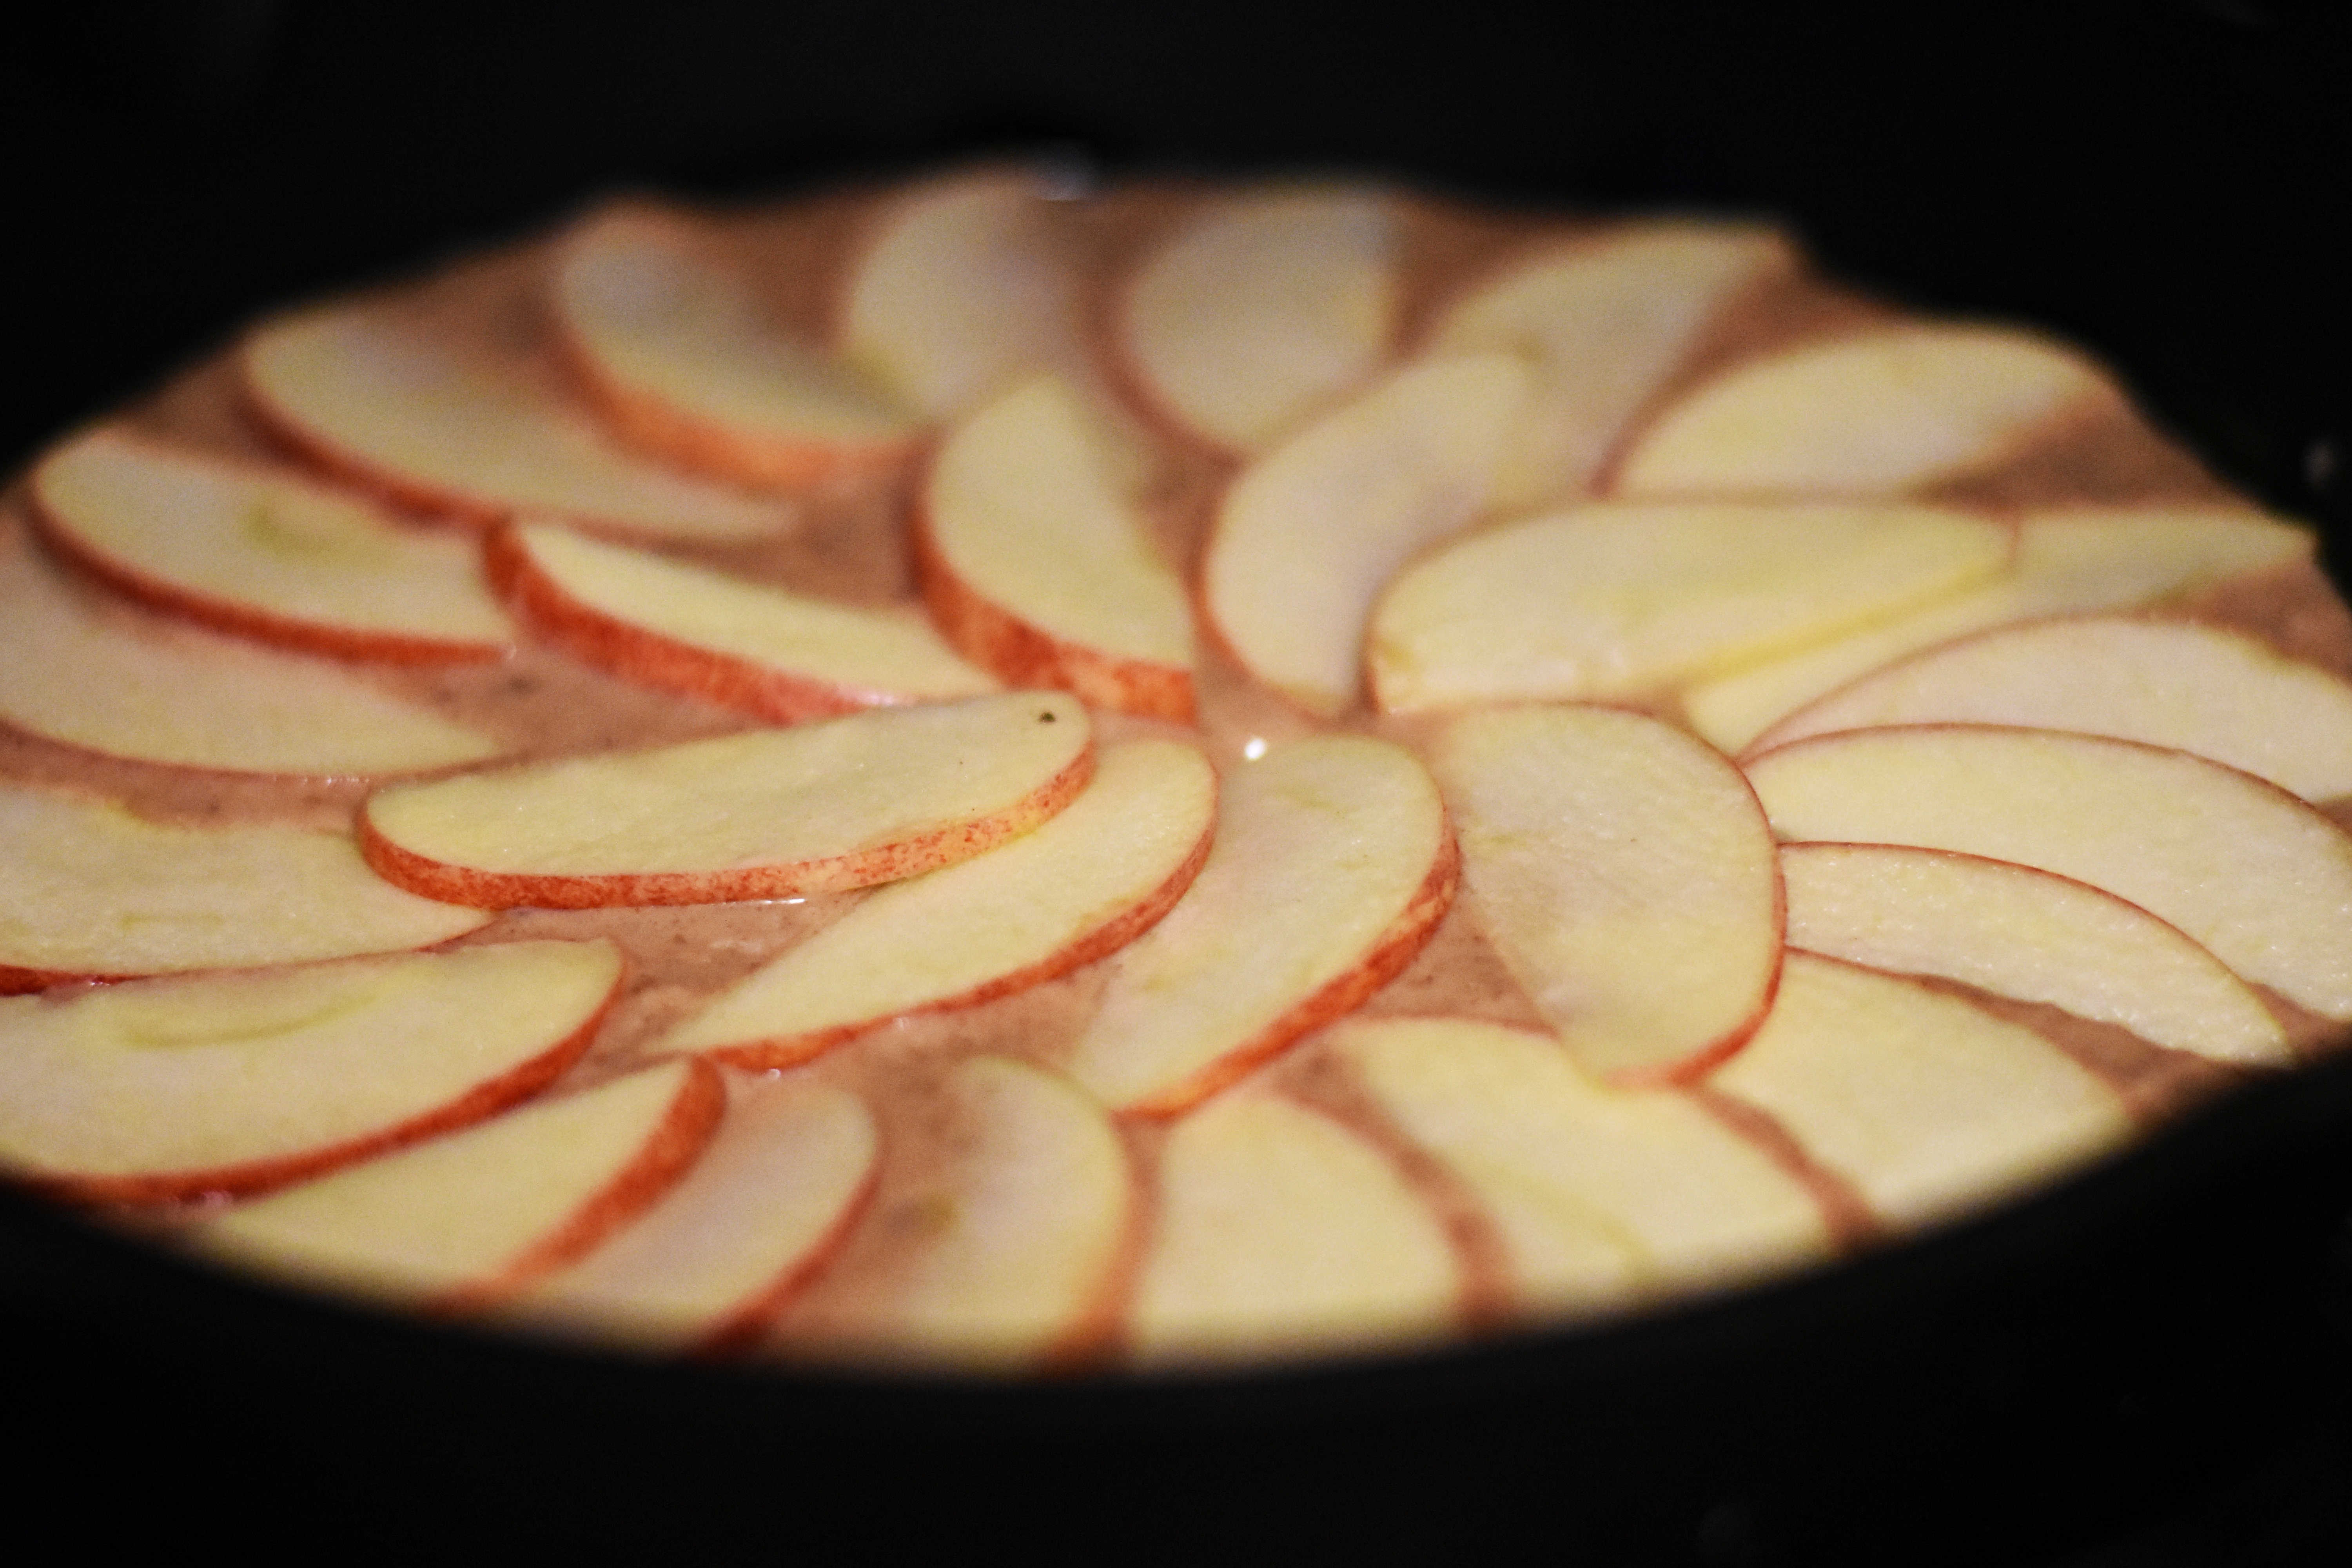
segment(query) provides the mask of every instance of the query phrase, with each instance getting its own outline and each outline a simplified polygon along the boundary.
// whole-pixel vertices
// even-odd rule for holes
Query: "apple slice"
[[[2204,948],[2144,910],[2085,884],[2016,864],[1935,850],[1876,845],[1792,844],[1781,850],[1790,945],[1882,970],[1938,975],[2000,994],[2054,1005],[2077,1016],[2122,1026],[2157,1044],[2231,1062],[2283,1067],[2294,1059],[2280,1023],[2250,988]]]
[[[925,621],[903,612],[857,607],[759,584],[620,544],[596,541],[555,524],[520,524],[491,533],[484,550],[490,578],[534,635],[588,664],[626,679],[786,723],[880,705],[964,698],[997,689],[997,682],[957,656]]]
[[[0,720],[32,733],[113,757],[210,770],[324,777],[417,773],[484,760],[500,750],[492,737],[388,693],[340,663],[292,654],[187,626],[159,623],[90,604],[14,533],[0,531]]]
[[[1715,1074],[1708,1087],[1769,1113],[1817,1161],[1851,1182],[1877,1215],[1899,1227],[1917,1227],[2045,1182],[2118,1147],[2133,1130],[2118,1095],[2037,1033],[1911,982],[1801,952],[1791,952],[1773,1013],[1746,1048]]]
[[[729,1076],[726,1116],[694,1166],[643,1215],[577,1262],[544,1277],[497,1310],[501,1321],[651,1350],[730,1351],[751,1341],[836,1251],[873,1190],[880,1150],[874,1119],[862,1100],[844,1090],[768,1076]]]
[[[1304,187],[1232,198],[1213,205],[1144,261],[1119,299],[1114,331],[1124,362],[1146,401],[1186,430],[1227,450],[1261,450],[1300,417],[1365,379],[1391,351],[1401,308],[1398,225],[1390,201],[1377,190]]]
[[[565,908],[732,901],[859,888],[955,863],[1028,830],[1063,808],[1085,786],[1095,763],[1091,724],[1084,706],[1064,693],[1015,692],[949,704],[883,709],[788,729],[758,731],[666,746],[521,764],[375,791],[362,808],[359,835],[370,864],[400,887],[453,903]]]
[[[2183,931],[2239,973],[2326,1017],[2352,1020],[2352,838],[2323,815],[2276,786],[2192,754],[2123,741],[2045,731],[1954,725],[1850,731],[1796,742],[1751,759],[1747,772],[1782,840],[1909,845],[2016,862],[2088,883],[2137,905]]]
[[[1458,1323],[1465,1285],[1438,1216],[1380,1149],[1323,1113],[1269,1093],[1223,1097],[1172,1127],[1160,1157],[1156,1220],[1128,1322],[1131,1348],[1139,1360],[1158,1363],[1358,1352],[1417,1337],[1436,1337]]]
[[[1120,953],[1099,1007],[1076,1047],[1071,1074],[1115,1110],[1164,1116],[1185,1110],[1308,1032],[1354,1007],[1411,963],[1452,902],[1459,872],[1454,835],[1435,784],[1412,754],[1390,743],[1355,736],[1321,736],[1279,744],[1226,778],[1213,843],[1200,875],[1167,917]]]
[[[2254,774],[2314,803],[2352,793],[2352,686],[2332,673],[2285,658],[2247,635],[2215,627],[2114,617],[2074,617],[2012,626],[1953,641],[1886,667],[1795,712],[1757,739],[1759,750],[1813,734],[1864,727],[1944,722],[1974,722],[2095,733],[2188,751]]]
[[[2105,610],[2153,603],[2234,577],[2255,574],[2311,558],[2315,541],[2308,530],[2254,512],[2207,508],[2086,508],[2028,514],[2021,521],[2014,564],[2000,577],[1905,615],[1760,665],[1702,681],[1683,694],[1684,713],[1702,736],[1729,753],[1747,749],[1769,724],[1806,703],[1895,658],[1987,626],[2043,615]]]
[[[1894,496],[1993,468],[2069,418],[2117,405],[2121,396],[2098,368],[2069,347],[2010,327],[1906,324],[1804,345],[1735,366],[1670,407],[1634,440],[1608,488],[1622,497],[1803,496]]]
[[[1501,465],[1493,499],[1496,510],[1521,510],[1587,489],[1622,430],[1695,349],[1702,334],[1731,304],[1795,268],[1796,254],[1786,237],[1762,226],[1665,219],[1627,226],[1590,243],[1538,253],[1479,284],[1447,307],[1430,331],[1424,352],[1442,354],[1509,349],[1528,354],[1537,367],[1537,392]]]
[[[1093,780],[1068,807],[1036,828],[987,853],[878,890],[832,923],[745,978],[663,1038],[663,1049],[706,1051],[730,1065],[771,1068],[794,1065],[898,1015],[978,1004],[1035,984],[1115,952],[1160,919],[1188,887],[1209,852],[1218,794],[1214,772],[1197,748],[1172,741],[1140,740],[1107,750]]]
[[[362,305],[318,308],[268,322],[246,340],[241,359],[246,389],[255,409],[272,429],[324,467],[387,492],[402,503],[484,525],[523,512],[545,514],[593,529],[657,539],[735,542],[773,535],[793,520],[788,507],[675,473],[611,445],[599,424],[552,377],[481,344],[438,338]]]
[[[1727,503],[1596,504],[1482,532],[1434,552],[1398,577],[1374,612],[1365,657],[1376,701],[1384,711],[1406,711],[1506,700],[1603,700],[1641,696],[1865,626],[1995,576],[2010,558],[2011,534],[1990,520],[1944,509],[1910,506]]]
[[[1765,1014],[1778,975],[1782,921],[1778,856],[1762,812],[1745,779],[1725,758],[1682,731],[1638,713],[1604,708],[1564,706],[1497,710],[1464,716],[1439,736],[1431,762],[1459,830],[1465,884],[1481,928],[1579,1067],[1621,1083],[1685,1081],[1737,1048]]]
[[[1331,1047],[1399,1130],[1437,1158],[1474,1195],[1500,1231],[1521,1305],[1551,1309],[1605,1307],[1672,1289],[1716,1289],[1829,1257],[1832,1243],[1822,1211],[1802,1184],[1684,1093],[1605,1087],[1579,1069],[1553,1039],[1532,1031],[1460,1018],[1351,1018],[1334,1029]]]
[[[545,1087],[583,1052],[621,978],[621,955],[609,942],[522,942],[304,966],[128,982],[53,1001],[26,996],[0,1002],[0,1162],[15,1178],[78,1202],[169,1203],[278,1186],[483,1119]]]
[[[98,428],[49,453],[32,472],[36,520],[51,548],[120,591],[147,605],[227,631],[316,653],[401,664],[495,659],[513,643],[513,629],[487,590],[471,542],[398,523],[380,508],[290,472],[226,462],[163,446],[117,429]]]
[[[479,928],[488,915],[419,898],[386,884],[370,871],[347,833],[271,825],[194,828],[149,822],[110,801],[0,784],[0,992],[21,992],[63,982],[295,963],[428,947]]]
[[[934,617],[952,644],[1012,684],[1071,689],[1097,706],[1187,722],[1193,717],[1192,614],[1181,582],[1145,532],[1143,519],[1118,484],[1115,455],[1104,450],[1080,394],[1062,378],[1049,374],[1026,381],[982,406],[949,434],[933,460],[918,510],[915,548],[916,570]]]
[[[1202,571],[1203,606],[1222,638],[1250,673],[1314,715],[1335,716],[1358,698],[1364,623],[1382,584],[1418,549],[1466,525],[1484,510],[1505,442],[1527,405],[1532,374],[1519,355],[1489,353],[1412,365],[1286,440],[1241,472],[1228,489],[1213,525]]]
[[[586,223],[563,243],[550,290],[559,338],[591,395],[623,436],[655,455],[754,486],[804,487],[837,475],[886,469],[908,457],[920,432],[911,414],[845,365],[795,344],[770,321],[751,287],[683,217],[639,209],[615,209]]]
[[[541,1100],[496,1118],[241,1205],[190,1231],[186,1239],[202,1254],[310,1288],[356,1293],[436,1311],[482,1310],[586,1253],[663,1194],[699,1154],[720,1118],[726,1092],[715,1068],[689,1058],[652,1066],[576,1093]]]

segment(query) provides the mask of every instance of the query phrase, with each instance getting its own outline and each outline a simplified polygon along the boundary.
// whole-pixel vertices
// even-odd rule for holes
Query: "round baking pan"
[[[20,1197],[0,1201],[0,1362],[36,1461],[13,1471],[12,1501],[96,1538],[160,1521],[184,1540],[291,1536],[410,1552],[888,1558],[923,1543],[1128,1561],[1371,1561],[2217,1563],[2332,1562],[2352,1543],[2336,1482],[2352,1458],[2352,1058],[2240,1093],[2064,1186],[1968,1224],[1811,1277],[1654,1316],[1405,1356],[1229,1374],[998,1383],[659,1365],[383,1317],[188,1267]],[[985,152],[1058,158],[1105,174],[1349,168],[1476,198],[1612,210],[1673,205],[1783,214],[1832,269],[1921,308],[2028,316],[2082,340],[2122,367],[2152,413],[2251,494],[2322,525],[2341,583],[2352,422],[2342,363],[2352,332],[2331,249],[2346,110],[2328,72],[2352,39],[2332,12],[2232,0],[1921,8],[1808,7],[1801,17],[1700,5],[1409,13],[1212,0],[1175,15],[1118,16],[1074,5],[403,5],[213,0],[83,6],[5,58],[20,282],[7,310],[14,357],[0,433],[12,470],[42,442],[215,344],[258,309],[530,228],[617,184],[765,194]],[[121,1501],[89,1510],[74,1486],[97,1477]]]

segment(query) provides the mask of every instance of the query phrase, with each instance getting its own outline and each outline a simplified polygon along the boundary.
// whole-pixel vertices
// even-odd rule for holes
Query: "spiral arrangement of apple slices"
[[[1907,320],[1818,280],[1770,227],[1685,216],[1601,223],[1473,213],[1360,184],[1069,190],[996,168],[726,214],[631,204],[419,282],[282,315],[140,406],[59,442],[0,509],[0,1172],[294,1286],[654,1352],[1003,1371],[1320,1355],[1628,1311],[1811,1266],[1996,1202],[2098,1158],[2195,1100],[2341,1043],[2352,1005],[2352,627],[2297,527],[2239,503],[2149,429],[2098,366],[2032,331]]]

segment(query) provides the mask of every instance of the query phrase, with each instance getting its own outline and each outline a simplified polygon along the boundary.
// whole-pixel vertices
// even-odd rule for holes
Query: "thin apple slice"
[[[616,676],[782,722],[847,713],[873,706],[965,698],[997,689],[997,682],[954,654],[927,622],[906,612],[857,607],[762,584],[624,545],[596,541],[556,524],[519,524],[496,530],[484,546],[490,578],[533,634],[583,661]]]
[[[1720,754],[1680,731],[1638,713],[1607,708],[1563,706],[1494,710],[1457,719],[1438,738],[1431,762],[1458,829],[1469,905],[1509,970],[1580,1068],[1620,1083],[1685,1081],[1737,1048],[1765,1014],[1778,975],[1782,921],[1778,856],[1762,812],[1744,776]]]
[[[2118,405],[2120,394],[2096,366],[2069,347],[2013,328],[1906,324],[1799,347],[1735,366],[1669,408],[1634,440],[1608,488],[1624,498],[1895,496],[1994,467],[2067,419]]]
[[[1525,409],[1532,377],[1527,363],[1517,354],[1489,353],[1412,365],[1291,437],[1244,469],[1230,486],[1213,522],[1202,572],[1203,606],[1223,639],[1251,673],[1312,713],[1329,717],[1350,706],[1360,691],[1364,624],[1382,584],[1414,552],[1465,526],[1485,510],[1506,439]]]
[[[1465,1288],[1461,1271],[1437,1215],[1380,1150],[1328,1116],[1270,1093],[1221,1098],[1174,1125],[1160,1152],[1155,1224],[1127,1324],[1132,1351],[1141,1360],[1157,1363],[1357,1352],[1444,1332],[1457,1322]]]
[[[970,858],[1034,827],[1075,799],[1094,771],[1093,732],[1085,707],[1065,693],[1014,692],[949,704],[881,709],[788,729],[758,731],[666,746],[521,764],[375,791],[362,808],[359,838],[369,863],[394,883],[431,898],[488,908],[708,903],[848,889],[911,876]]]
[[[604,212],[567,238],[557,258],[551,292],[558,335],[591,395],[624,437],[659,456],[754,486],[804,487],[836,475],[887,468],[909,456],[920,431],[911,413],[845,365],[794,343],[768,319],[751,285],[683,217],[639,208]]]
[[[1123,360],[1148,402],[1183,428],[1220,447],[1241,452],[1260,450],[1301,417],[1366,378],[1391,351],[1401,307],[1397,225],[1391,201],[1377,190],[1304,187],[1232,198],[1213,205],[1141,263],[1120,299],[1114,330]]]
[[[2021,521],[2015,563],[2002,576],[1904,616],[1754,667],[1703,681],[1683,693],[1684,713],[1702,737],[1732,754],[1749,747],[1769,725],[1806,703],[1895,658],[1984,627],[2043,615],[2097,611],[2155,603],[2233,577],[2270,571],[2311,557],[2315,541],[2308,530],[2259,513],[2209,508],[2084,509],[2030,513]]]
[[[1958,722],[2063,730],[2109,736],[2188,751],[2265,779],[2311,802],[2352,795],[2352,685],[2333,673],[2284,658],[2252,637],[2218,627],[2116,617],[2069,617],[2008,626],[1957,640],[1882,668],[1791,714],[1757,739],[1759,751],[1812,734],[1874,726]]]
[[[1356,1018],[1336,1027],[1331,1047],[1397,1127],[1465,1184],[1499,1231],[1521,1304],[1542,1309],[1601,1308],[1676,1289],[1717,1289],[1828,1257],[1832,1245],[1822,1210],[1801,1183],[1684,1093],[1605,1087],[1580,1070],[1549,1036],[1461,1018]]]
[[[692,1058],[656,1064],[576,1093],[536,1100],[504,1115],[240,1205],[193,1229],[187,1238],[201,1254],[311,1288],[364,1295],[437,1311],[478,1310],[499,1303],[546,1274],[580,1258],[662,1195],[697,1158],[720,1119],[726,1093],[716,1068]]]
[[[1481,532],[1435,552],[1397,577],[1374,612],[1365,657],[1376,701],[1384,711],[1407,711],[1507,700],[1605,700],[1645,695],[1880,622],[1997,575],[2013,548],[2010,531],[1989,520],[1951,510],[1913,506],[1727,503],[1595,504]]]
[[[68,584],[16,534],[0,534],[0,721],[34,734],[109,756],[206,770],[323,777],[425,773],[485,760],[500,750],[494,738],[391,694],[341,663],[283,651],[188,626],[160,624],[95,605]]]
[[[47,455],[31,475],[36,520],[51,547],[119,591],[150,605],[228,631],[310,652],[401,664],[494,659],[511,645],[514,631],[484,583],[471,542],[403,524],[357,496],[310,482],[291,471],[226,462],[101,426]]]
[[[2027,867],[1941,851],[1881,845],[1791,844],[1781,850],[1790,945],[1882,970],[1938,975],[2000,994],[2054,1005],[2077,1016],[2121,1026],[2159,1045],[2235,1063],[2280,1066],[2294,1060],[2281,1025],[2252,990],[2206,949],[2142,909],[2091,886]]]
[[[751,1341],[837,1248],[874,1187],[880,1147],[873,1118],[863,1100],[847,1091],[783,1078],[729,1076],[727,1110],[709,1143],[689,1171],[641,1215],[580,1260],[544,1277],[498,1309],[499,1321],[645,1349],[725,1352]]]
[[[1188,722],[1193,716],[1192,613],[1179,574],[1154,549],[1137,509],[1119,488],[1115,456],[1105,450],[1079,392],[1050,374],[1024,382],[982,406],[949,433],[932,462],[918,512],[915,550],[918,576],[936,622],[956,647],[1013,684],[1070,689],[1100,707]]]
[[[1909,845],[2016,862],[2074,879],[2115,894],[2181,930],[2239,973],[2326,1017],[2352,1020],[2352,838],[2319,812],[2274,785],[2187,752],[2058,731],[1953,725],[1851,731],[1799,741],[1750,759],[1746,768],[1777,834],[1784,840]]]
[[[525,512],[549,515],[593,529],[647,538],[720,542],[754,540],[788,527],[793,513],[783,505],[678,474],[613,445],[586,407],[569,400],[558,382],[480,345],[430,336],[368,306],[318,308],[268,322],[246,341],[241,358],[246,388],[254,407],[271,427],[315,460],[416,507],[483,525]]]
[[[2111,1151],[2129,1138],[2133,1124],[2119,1096],[2037,1033],[1915,983],[1802,952],[1792,952],[1772,1015],[1744,1050],[1713,1076],[1709,1087],[1769,1113],[1814,1159],[1851,1182],[1879,1217],[1899,1227],[1916,1227],[2037,1185]]]
[[[148,822],[110,801],[0,784],[0,992],[24,992],[57,983],[295,963],[426,948],[486,924],[486,914],[415,897],[376,878],[345,833],[273,825],[196,828]]]
[[[56,1000],[20,996],[0,1003],[0,1163],[16,1179],[78,1202],[167,1203],[283,1185],[483,1119],[542,1089],[583,1052],[622,976],[619,951],[607,942],[524,942],[292,967],[130,982]]]
[[[1349,1010],[1405,968],[1454,900],[1459,864],[1453,831],[1434,783],[1410,753],[1390,743],[1356,736],[1319,736],[1277,745],[1225,779],[1214,840],[1201,873],[1167,917],[1120,953],[1100,1005],[1076,1047],[1071,1074],[1112,1108],[1130,1114],[1168,1115],[1186,1109],[1320,1025]]]
[[[1594,241],[1536,255],[1484,281],[1446,307],[1429,334],[1425,352],[1441,354],[1508,349],[1528,354],[1537,368],[1537,390],[1527,416],[1514,435],[1497,477],[1494,503],[1497,510],[1525,510],[1587,489],[1626,426],[1692,352],[1703,333],[1732,303],[1794,268],[1796,253],[1785,236],[1757,225],[1664,219],[1628,226]]]
[[[771,1068],[791,1066],[898,1015],[978,1004],[1043,982],[1117,951],[1160,919],[1189,886],[1209,851],[1218,795],[1214,772],[1197,748],[1172,741],[1140,740],[1105,751],[1094,779],[1068,807],[1036,828],[987,853],[878,890],[833,923],[746,977],[665,1037],[663,1048],[708,1052],[730,1065]]]

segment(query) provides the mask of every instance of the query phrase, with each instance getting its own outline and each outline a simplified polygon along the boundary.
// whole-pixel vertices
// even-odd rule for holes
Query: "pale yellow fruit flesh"
[[[110,802],[0,785],[0,964],[68,974],[132,975],[291,963],[426,947],[478,929],[489,916],[415,897],[382,881],[365,864],[347,834],[273,825],[194,828],[152,823]]]
[[[2111,1151],[2129,1137],[2132,1124],[2118,1096],[2041,1036],[1914,983],[1802,953],[1790,953],[1772,1015],[1747,1047],[1711,1079],[1711,1088],[1770,1113],[1810,1155],[1853,1184],[1876,1215],[1899,1229],[1916,1227],[1974,1208],[2045,1181]]]
[[[1283,1099],[1263,1094],[1228,1096],[1204,1107],[1174,1126],[1160,1154],[1156,1224],[1128,1321],[1130,1343],[1139,1360],[1160,1362],[1351,1351],[1444,1331],[1455,1318],[1462,1287],[1457,1265],[1435,1214],[1380,1151],[1331,1118]]]
[[[1204,604],[1220,634],[1251,673],[1312,712],[1329,715],[1347,708],[1358,695],[1364,624],[1383,583],[1417,550],[1464,527],[1486,510],[1497,461],[1530,393],[1531,372],[1517,354],[1480,354],[1434,361],[1407,368],[1283,441],[1243,471],[1228,489],[1215,519],[1202,576]]]
[[[1457,826],[1469,906],[1508,968],[1580,1066],[1595,1075],[1637,1079],[1668,1076],[1728,1048],[1761,1016],[1777,969],[1781,941],[1778,858],[1771,834],[1744,777],[1717,753],[1673,727],[1626,710],[1564,706],[1492,710],[1458,719],[1440,736],[1431,763]]]
[[[1670,407],[1635,440],[1611,489],[1622,496],[1896,495],[2000,461],[2046,426],[2073,410],[2113,402],[2117,394],[2093,365],[2072,351],[2030,333],[2001,328],[1905,325],[1800,347],[1737,366]]]
[[[527,942],[321,964],[124,983],[55,1003],[29,997],[0,1000],[0,1163],[36,1179],[198,1173],[288,1160],[383,1132],[446,1107],[541,1056],[591,1022],[620,980],[618,951],[606,942]]]
[[[1602,503],[1481,532],[1431,555],[1397,577],[1374,613],[1365,654],[1376,702],[1386,711],[1409,711],[1492,701],[1600,700],[1643,695],[1776,656],[1888,618],[1997,575],[2012,549],[2009,531],[1984,518],[1941,509],[1885,505],[1701,503],[1645,505]]]
[[[1120,344],[1139,380],[1183,425],[1221,446],[1245,452],[1262,447],[1298,417],[1367,376],[1386,354],[1395,330],[1400,299],[1394,215],[1378,192],[1337,188],[1296,190],[1238,199],[1214,206],[1146,261],[1128,289],[1120,320]]]
[[[1753,758],[1747,769],[1776,832],[1783,840],[1879,843],[1945,849],[2035,867],[2108,890],[2177,927],[2239,973],[2326,1017],[2352,1018],[2352,838],[2315,810],[2266,783],[2184,752],[2064,732],[1962,726],[1853,731],[1796,742]]]
[[[664,1048],[700,1051],[739,1042],[801,1037],[871,1023],[975,991],[1000,978],[1041,965],[1160,889],[1187,863],[1213,826],[1217,793],[1215,774],[1198,749],[1180,742],[1144,739],[1107,749],[1088,786],[1071,805],[1031,832],[971,859],[878,889],[837,920],[729,989],[663,1038]]]
[[[1937,975],[2126,1028],[2157,1044],[2231,1062],[2279,1066],[2292,1061],[2282,1026],[2253,993],[2211,953],[2144,910],[2083,883],[2011,863],[1893,846],[1798,844],[1782,850],[1790,945],[1879,969]]]
[[[1397,1127],[1464,1182],[1500,1232],[1521,1304],[1549,1310],[1607,1307],[1673,1289],[1716,1289],[1828,1257],[1831,1242],[1821,1210],[1804,1186],[1757,1147],[1679,1091],[1606,1088],[1579,1069],[1552,1038],[1527,1030],[1460,1018],[1356,1018],[1335,1029],[1331,1046]]]

